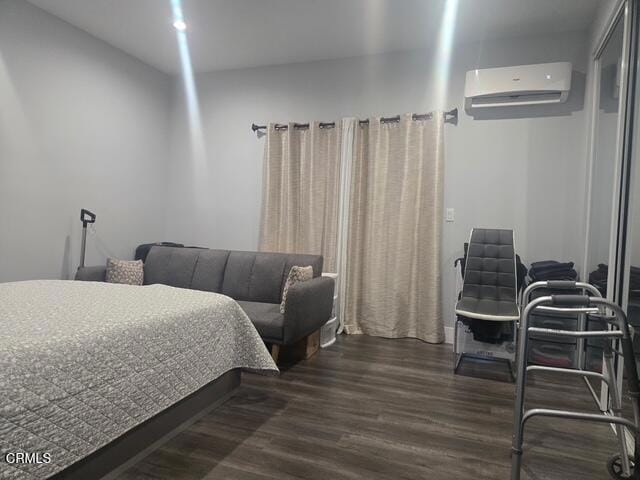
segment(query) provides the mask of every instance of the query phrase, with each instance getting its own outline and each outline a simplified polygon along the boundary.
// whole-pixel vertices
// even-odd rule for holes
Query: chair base
[[[463,359],[466,358],[470,358],[487,361],[502,363],[506,363],[510,376],[511,382],[515,384],[516,377],[514,373],[513,361],[503,358],[494,358],[486,356],[466,353],[456,354],[456,360],[454,368],[454,374],[458,374],[458,371]]]
[[[454,367],[454,374],[457,374],[461,363],[464,358],[471,358],[494,362],[506,362],[509,371],[511,382],[514,383],[516,379],[514,372],[514,363],[516,358],[515,351],[515,346],[517,345],[518,321],[513,321],[513,339],[508,341],[505,345],[504,351],[487,351],[487,354],[484,350],[469,352],[464,352],[464,341],[461,349],[459,343],[461,333],[459,332],[461,320],[457,318],[454,325],[454,343],[453,348],[456,359]],[[508,347],[513,341],[513,351]],[[465,335],[471,334],[468,331]]]

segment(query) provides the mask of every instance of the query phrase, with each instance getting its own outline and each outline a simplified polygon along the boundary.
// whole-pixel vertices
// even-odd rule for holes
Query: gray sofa
[[[144,284],[160,284],[220,293],[235,299],[241,306],[265,342],[277,345],[291,345],[319,330],[330,318],[332,312],[334,285],[333,279],[320,276],[322,271],[323,257],[318,255],[288,254],[154,246],[150,250],[144,265]],[[293,265],[313,267],[314,279],[294,284],[288,291],[284,315],[279,310],[284,285],[290,269]],[[105,281],[106,266],[79,267],[75,280],[94,281]]]

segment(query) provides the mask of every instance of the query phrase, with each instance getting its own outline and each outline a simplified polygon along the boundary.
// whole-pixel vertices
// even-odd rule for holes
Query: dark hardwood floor
[[[435,479],[509,479],[514,385],[508,382],[504,365],[465,363],[459,376],[452,373],[453,356],[450,345],[429,345],[416,340],[389,340],[364,336],[341,336],[335,345],[286,370],[278,378],[243,374],[243,384],[227,402],[173,438],[123,473],[119,479],[281,479]],[[610,426],[560,420],[537,419],[530,422],[526,433],[523,479],[607,479],[606,460],[617,449]],[[529,405],[575,408],[592,411],[593,404],[585,387],[576,382],[540,374],[529,382]]]

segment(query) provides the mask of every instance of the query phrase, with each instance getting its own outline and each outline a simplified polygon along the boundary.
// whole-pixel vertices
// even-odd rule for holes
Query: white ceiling
[[[193,64],[197,72],[347,57],[374,53],[430,47],[437,39],[445,0],[182,0]],[[170,0],[29,0],[30,2],[161,70],[170,73],[177,73],[180,67],[176,38],[172,24]],[[590,26],[599,0],[459,0],[456,28],[456,42],[473,42],[485,39],[583,30]]]

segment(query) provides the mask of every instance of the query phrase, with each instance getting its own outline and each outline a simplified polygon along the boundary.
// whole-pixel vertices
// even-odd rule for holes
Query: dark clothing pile
[[[597,288],[603,296],[606,296],[607,290],[608,269],[608,265],[604,264],[599,264],[597,269],[593,271],[589,274],[589,282]],[[630,266],[629,292],[630,298],[640,298],[640,267]]]
[[[518,294],[522,290],[525,285],[525,281],[527,276],[528,270],[524,263],[521,261],[520,256],[516,254],[516,284],[517,288],[516,289]]]
[[[640,298],[640,267],[630,266],[629,294],[630,298]]]
[[[604,264],[599,264],[597,269],[593,271],[589,274],[589,283],[595,286],[600,292],[604,296],[606,296],[607,289],[608,269],[608,265]]]
[[[578,280],[578,275],[574,267],[574,262],[560,262],[552,260],[547,260],[545,261],[533,262],[529,270],[529,276],[533,282],[539,281],[560,280],[570,280],[574,281]]]
[[[502,344],[502,343],[513,339],[513,326],[512,322],[481,320],[459,316],[458,319],[472,332],[474,341],[492,344]]]

